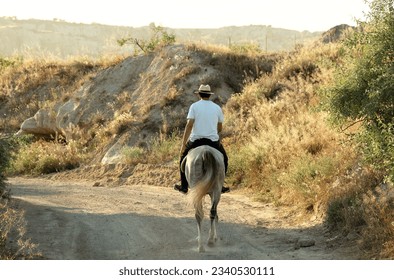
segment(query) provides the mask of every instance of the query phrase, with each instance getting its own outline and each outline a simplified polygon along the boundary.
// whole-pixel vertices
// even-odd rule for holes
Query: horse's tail
[[[203,176],[200,180],[195,186],[195,187],[190,190],[191,201],[198,212],[197,214],[202,218],[203,214],[202,201],[205,195],[211,191],[218,183],[218,167],[215,156],[211,152],[206,150],[202,154],[202,170]]]

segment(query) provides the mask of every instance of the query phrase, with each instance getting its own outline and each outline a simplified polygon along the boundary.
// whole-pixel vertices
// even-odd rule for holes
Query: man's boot
[[[174,189],[184,194],[187,194],[188,190],[188,187],[184,187],[180,184],[174,184]]]

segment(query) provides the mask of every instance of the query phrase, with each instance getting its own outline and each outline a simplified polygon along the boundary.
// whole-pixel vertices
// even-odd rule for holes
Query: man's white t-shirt
[[[224,116],[220,106],[209,100],[201,100],[194,103],[190,106],[188,114],[186,119],[194,119],[194,123],[191,134],[189,140],[193,142],[198,139],[203,138],[207,138],[213,141],[218,141],[219,137],[217,129],[217,123],[223,123],[224,119]]]

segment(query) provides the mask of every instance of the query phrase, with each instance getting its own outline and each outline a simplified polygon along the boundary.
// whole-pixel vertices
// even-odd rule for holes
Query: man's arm
[[[223,126],[222,122],[218,122],[217,126],[217,130],[218,134],[222,131]]]
[[[190,136],[194,123],[194,119],[188,119],[186,124],[183,136],[182,145],[180,151],[180,156],[182,155],[186,147],[186,145]]]

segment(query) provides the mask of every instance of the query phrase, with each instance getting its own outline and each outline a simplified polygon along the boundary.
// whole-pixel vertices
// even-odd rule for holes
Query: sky
[[[357,25],[355,19],[364,19],[369,7],[363,0],[0,0],[0,17],[9,16],[15,16],[19,19],[38,19],[51,20],[55,18],[76,23],[98,23],[108,25],[113,25],[137,27],[144,26],[154,23],[160,26],[172,28],[218,28],[228,26],[263,25],[300,31],[325,31],[339,24]]]

